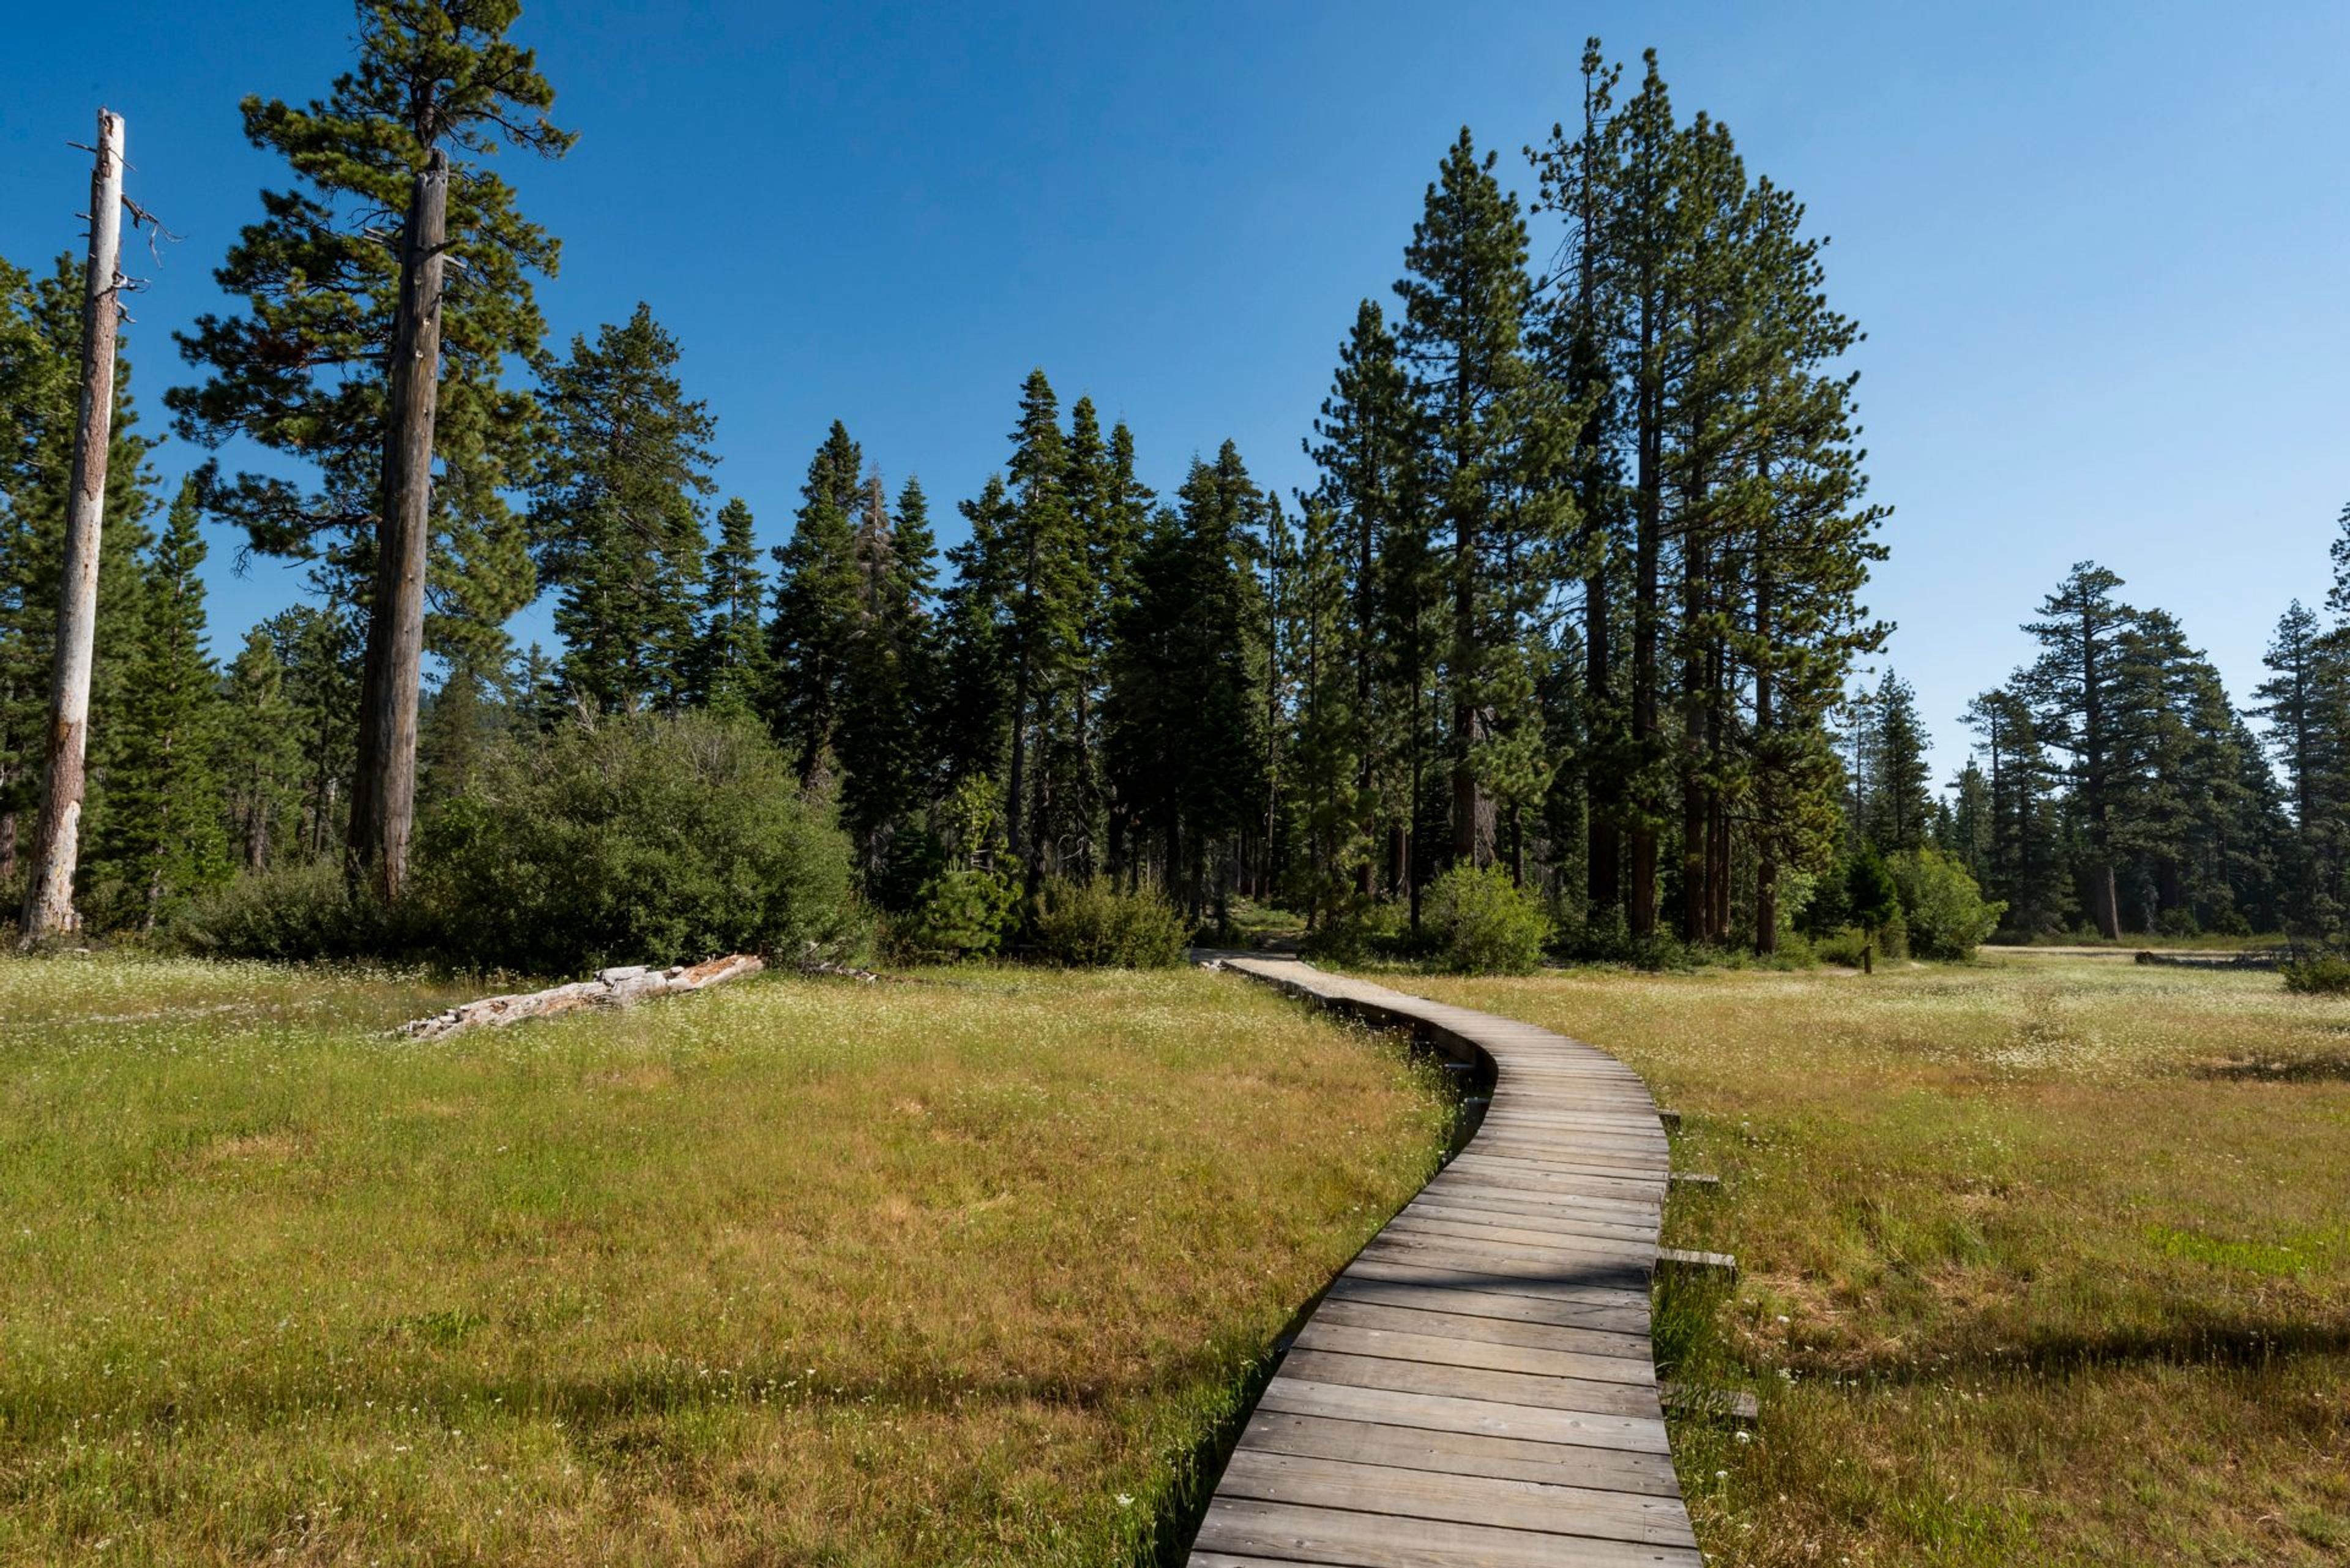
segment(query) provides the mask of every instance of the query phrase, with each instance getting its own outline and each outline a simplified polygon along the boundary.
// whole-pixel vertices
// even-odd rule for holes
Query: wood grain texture
[[[1226,956],[1223,966],[1371,1023],[1405,1028],[1457,1060],[1490,1068],[1496,1085],[1476,1137],[1332,1283],[1270,1381],[1220,1480],[1189,1561],[1193,1568],[1316,1564],[1366,1568],[1641,1563],[1691,1568],[1701,1563],[1669,1456],[1649,1340],[1649,1291],[1670,1159],[1666,1128],[1641,1079],[1603,1052],[1553,1033],[1320,971],[1297,961]]]

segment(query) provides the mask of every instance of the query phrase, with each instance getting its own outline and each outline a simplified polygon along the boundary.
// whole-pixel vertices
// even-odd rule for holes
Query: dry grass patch
[[[1736,1251],[1745,1272],[1720,1343],[1692,1349],[1762,1392],[1762,1424],[1746,1441],[1720,1423],[1681,1423],[1675,1446],[1707,1551],[1728,1563],[2339,1563],[2350,1555],[2350,1004],[2285,994],[2273,974],[2137,967],[2117,960],[2030,954],[1856,977],[1831,973],[1554,974],[1516,981],[1409,980],[1407,988],[1551,1026],[1617,1051],[1687,1117],[1679,1164],[1724,1177],[1721,1197],[1676,1196],[1667,1224],[1674,1241]]]
[[[449,1001],[419,981],[246,968],[104,961],[0,964],[0,1559],[212,1563],[1113,1563],[1148,1556],[1187,1471],[1280,1325],[1428,1174],[1448,1125],[1441,1088],[1384,1048],[1252,988],[1195,971],[1093,977],[973,971],[904,988],[771,978],[639,1009],[414,1045],[377,1032]]]

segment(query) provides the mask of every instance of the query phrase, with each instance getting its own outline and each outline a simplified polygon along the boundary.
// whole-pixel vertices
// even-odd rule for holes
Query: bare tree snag
[[[437,1040],[481,1027],[497,1027],[588,1008],[620,1008],[648,998],[694,992],[764,970],[764,961],[754,955],[735,954],[698,964],[655,971],[639,966],[607,969],[590,980],[533,992],[495,996],[469,1002],[400,1026],[394,1033],[411,1040]]]
[[[82,340],[81,383],[53,669],[47,767],[21,926],[21,945],[28,949],[46,939],[71,932],[79,925],[72,897],[83,799],[99,575],[122,278],[118,267],[125,129],[120,117],[100,108],[91,188]]]
[[[447,161],[436,147],[415,181],[401,240],[400,303],[387,373],[389,407],[380,521],[361,691],[353,799],[348,842],[347,874],[355,890],[364,888],[389,901],[397,899],[404,884],[413,815],[423,613],[432,529],[430,507],[446,237]]]

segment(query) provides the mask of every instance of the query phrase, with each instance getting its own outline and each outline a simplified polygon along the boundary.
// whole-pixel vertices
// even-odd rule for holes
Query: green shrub
[[[890,924],[890,945],[904,957],[917,961],[952,961],[991,956],[998,952],[1015,922],[1017,890],[1010,878],[988,867],[952,867],[938,872],[919,888],[909,909]]]
[[[2307,995],[2350,995],[2350,957],[2328,954],[2319,954],[2304,960],[2282,964],[2281,971],[2288,992]]]
[[[1858,927],[1847,926],[1813,940],[1812,950],[1819,962],[1855,968],[1864,967],[1864,952],[1870,950],[1871,937]],[[1897,911],[1888,922],[1873,935],[1873,954],[1877,959],[1898,961],[1908,959],[1911,951],[1909,935],[1901,915]]]
[[[2003,902],[1984,900],[1971,875],[1953,856],[1929,847],[1896,855],[1887,865],[1898,891],[1908,951],[1923,959],[1971,960],[1979,944],[1996,929],[2007,908]],[[1887,942],[1882,949],[1891,957],[1893,949]]]
[[[1465,973],[1528,973],[1539,966],[1552,933],[1550,919],[1533,891],[1515,886],[1503,868],[1457,866],[1440,876],[1428,888],[1423,916],[1440,944],[1440,960],[1448,969]]]
[[[1862,967],[1864,951],[1869,939],[1858,928],[1846,926],[1823,935],[1814,940],[1814,950],[1819,961],[1825,963],[1853,968]]]
[[[325,860],[240,873],[229,882],[197,896],[161,929],[162,945],[202,955],[278,961],[392,956],[404,946],[388,911],[370,899],[350,898],[339,863]]]
[[[801,958],[851,951],[859,934],[848,844],[825,809],[803,799],[786,757],[762,731],[744,722],[690,713],[609,719],[489,752],[464,794],[433,813],[418,838],[416,905],[433,920],[435,945],[452,961],[545,974],[574,972],[608,963],[671,964],[743,950]]]
[[[1071,967],[1103,968],[1165,968],[1180,962],[1190,940],[1190,926],[1180,911],[1153,890],[1126,891],[1107,877],[1085,881],[1052,877],[1041,887],[1033,914],[1030,956],[1040,961]]]
[[[1350,888],[1346,890],[1298,945],[1301,956],[1341,965],[1357,963],[1373,953],[1393,951],[1403,938],[1408,913],[1405,906],[1358,894]]]
[[[2198,937],[2202,934],[2201,927],[2191,909],[2182,907],[2174,907],[2161,911],[2155,921],[2155,933],[2167,937],[2186,939]]]
[[[1632,936],[1623,910],[1618,907],[1554,932],[1570,959],[1583,962],[1620,965],[1650,972],[1686,971],[1698,968],[1699,956],[1671,933],[1659,929],[1644,938]]]
[[[1898,885],[1894,880],[1891,870],[1873,844],[1865,843],[1846,863],[1844,879],[1846,919],[1865,931],[1880,931],[1901,913]]]

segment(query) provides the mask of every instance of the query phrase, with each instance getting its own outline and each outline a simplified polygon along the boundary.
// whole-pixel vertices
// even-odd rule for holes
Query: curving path
[[[1653,1100],[1638,1075],[1601,1051],[1548,1031],[1324,972],[1297,961],[1224,956],[1224,966],[1370,1022],[1409,1026],[1458,1059],[1488,1058],[1497,1076],[1491,1105],[1472,1141],[1334,1280],[1266,1387],[1216,1488],[1189,1562],[1196,1568],[1319,1563],[1357,1568],[1569,1568],[1701,1563],[1670,1459],[1649,1345],[1649,1288],[1669,1175],[1668,1138]]]

